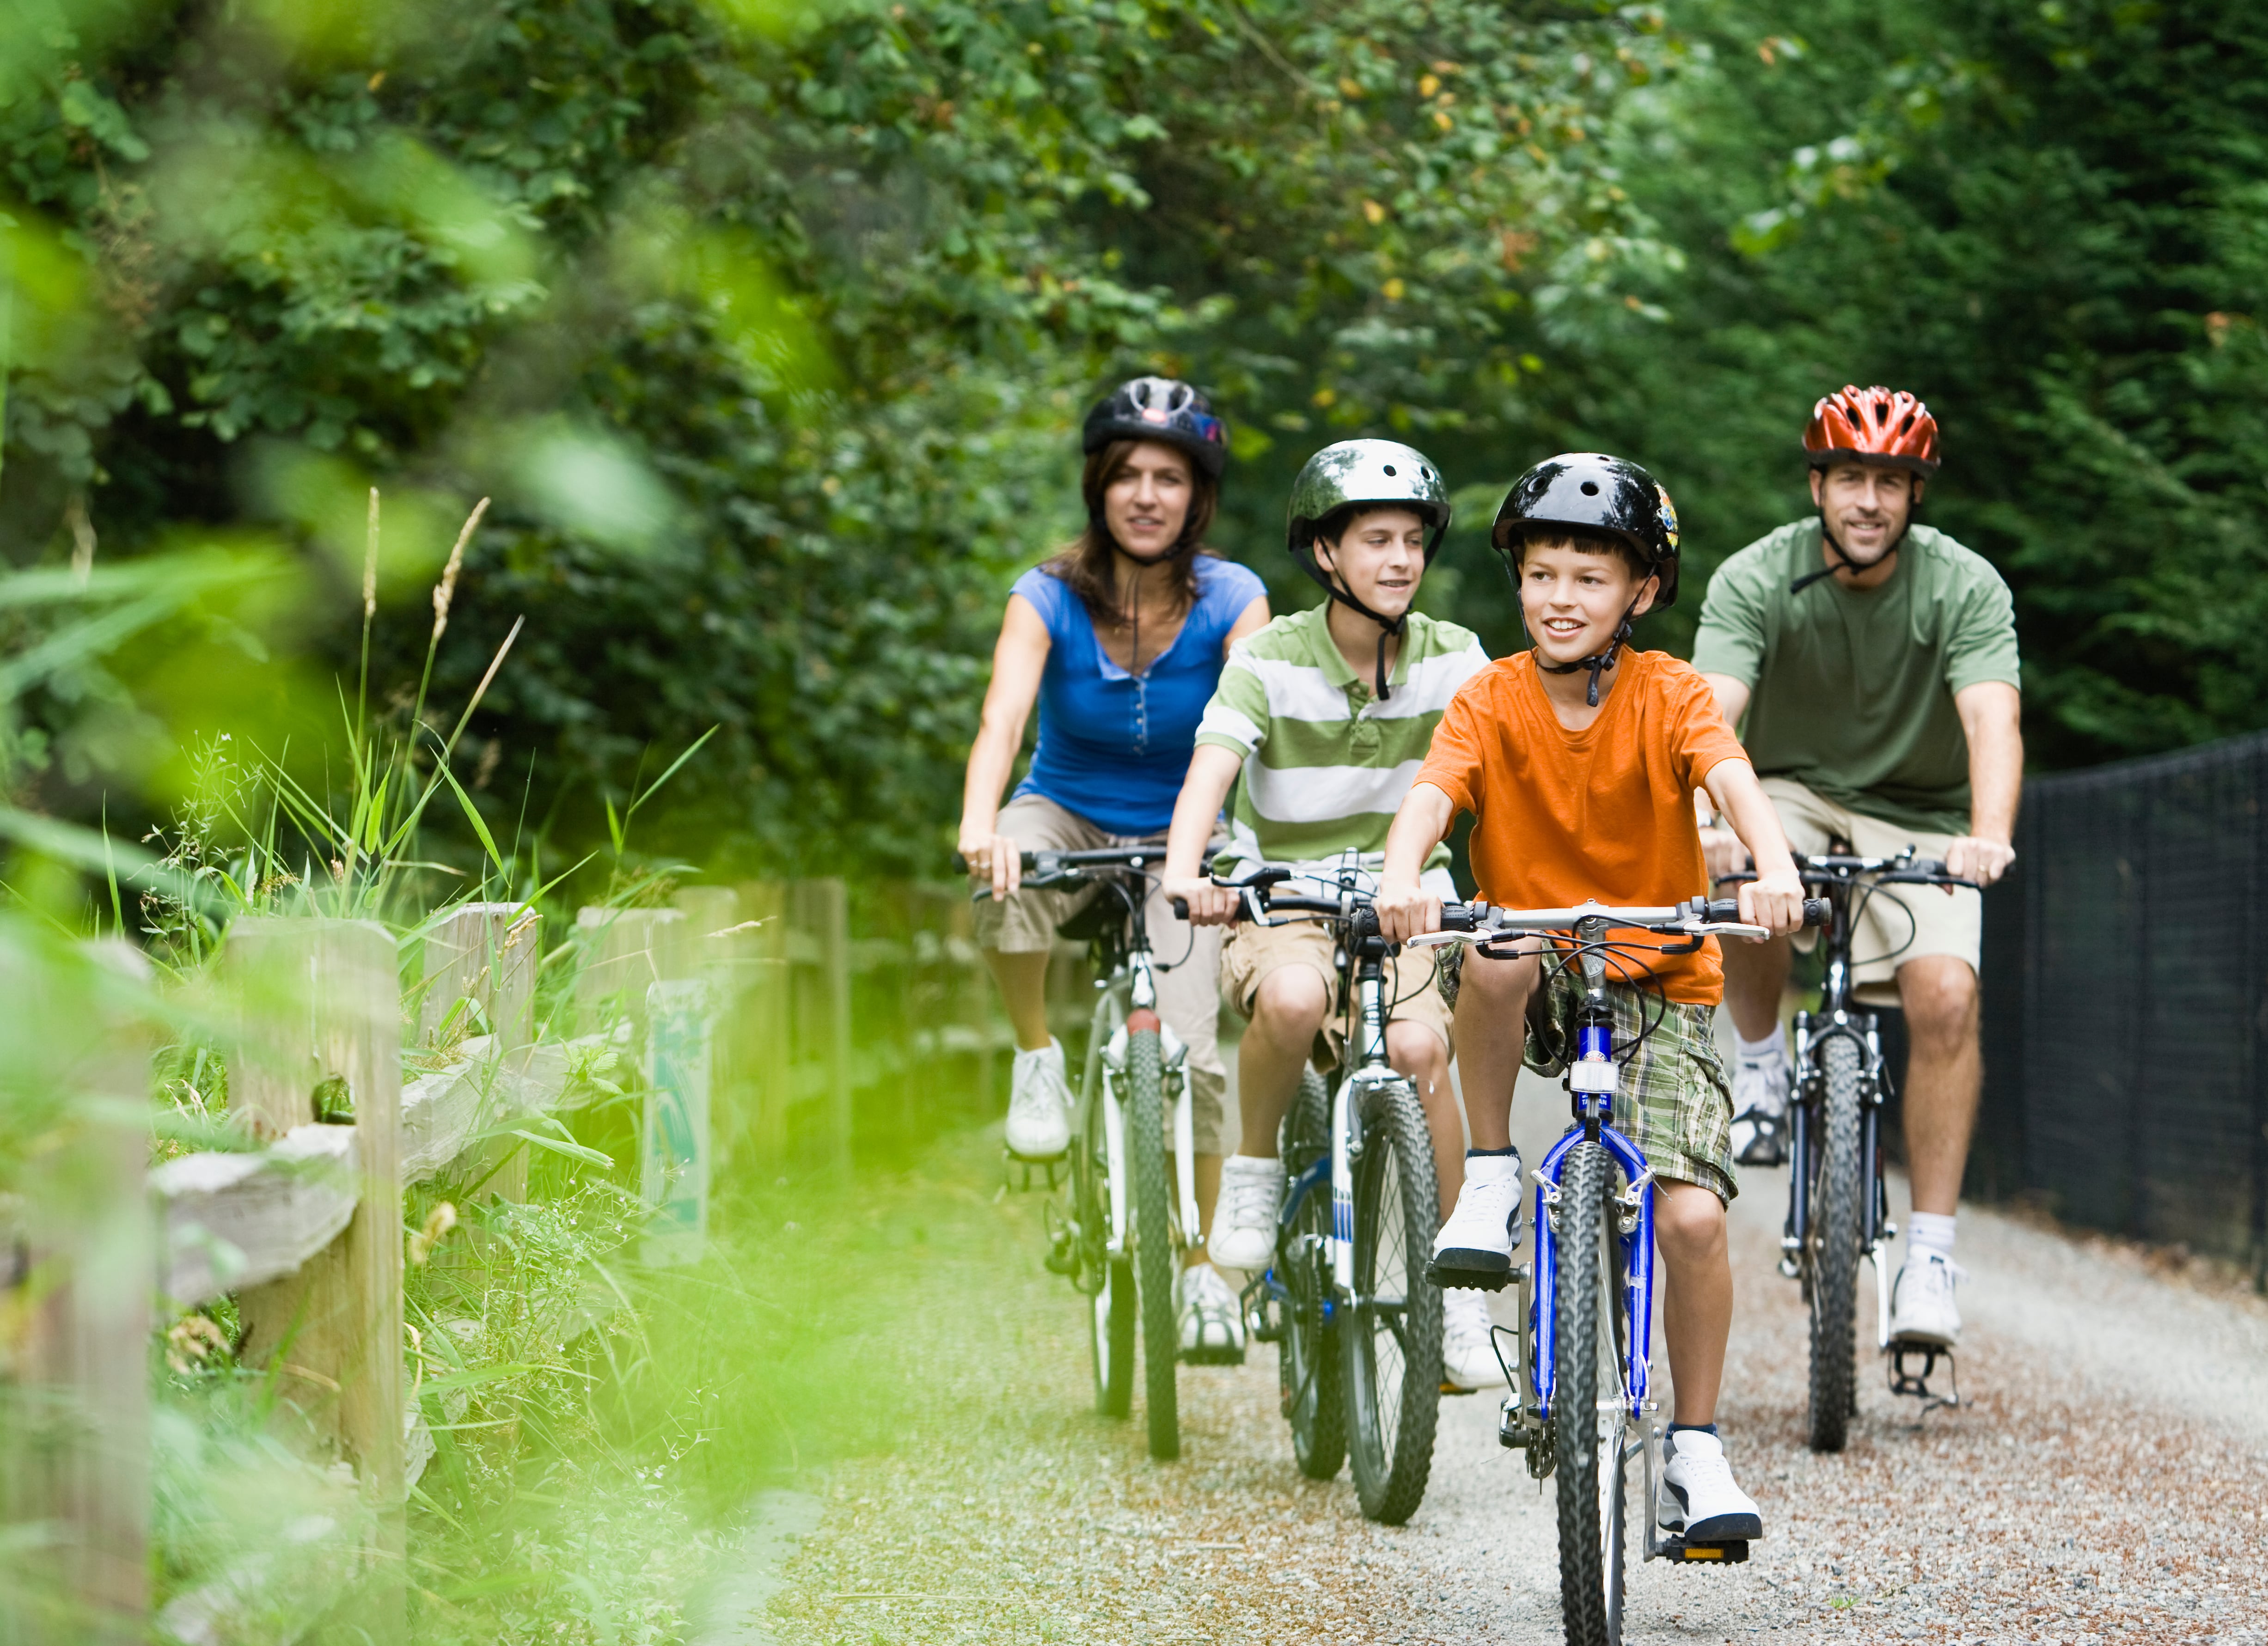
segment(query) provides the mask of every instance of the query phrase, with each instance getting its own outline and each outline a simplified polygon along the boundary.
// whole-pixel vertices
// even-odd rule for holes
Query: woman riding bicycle
[[[1178,380],[1142,377],[1122,385],[1090,413],[1084,426],[1086,531],[1054,556],[1019,578],[1009,598],[965,783],[960,846],[973,878],[994,893],[976,906],[976,937],[998,984],[1017,1040],[1005,1139],[1012,1154],[1028,1159],[1057,1158],[1069,1145],[1070,1091],[1062,1048],[1049,1031],[1043,984],[1056,928],[1084,900],[1079,893],[1020,891],[1019,852],[1155,842],[1161,851],[1203,716],[1233,643],[1270,621],[1260,578],[1204,546],[1226,458],[1226,430],[1200,393]],[[1186,1047],[1199,1210],[1209,1228],[1219,1192],[1225,1073],[1217,1047],[1219,931],[1192,929],[1153,893],[1146,917],[1159,962],[1159,1013]],[[1184,1348],[1225,1348],[1241,1340],[1236,1301],[1193,1239],[1182,1330]],[[1004,807],[999,803],[1035,702],[1041,713],[1038,740],[1027,775]]]

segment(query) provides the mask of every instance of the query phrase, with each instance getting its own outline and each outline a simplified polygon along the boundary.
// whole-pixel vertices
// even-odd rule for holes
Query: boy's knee
[[[1705,1257],[1726,1244],[1727,1216],[1725,1205],[1713,1192],[1697,1184],[1658,1179],[1654,1219],[1657,1242],[1670,1259]]]
[[[1279,1033],[1311,1037],[1321,1027],[1329,1007],[1329,990],[1320,974],[1305,964],[1282,966],[1263,976],[1254,991],[1253,1024]]]
[[[1388,1024],[1386,1036],[1388,1056],[1395,1067],[1406,1072],[1423,1073],[1440,1082],[1446,1075],[1448,1050],[1440,1035],[1432,1029],[1420,1023],[1400,1021]]]

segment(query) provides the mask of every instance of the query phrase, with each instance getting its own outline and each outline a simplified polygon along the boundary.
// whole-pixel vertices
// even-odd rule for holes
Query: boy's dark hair
[[[1567,547],[1578,552],[1613,556],[1621,561],[1631,574],[1634,583],[1641,583],[1655,570],[1627,539],[1615,533],[1577,525],[1533,525],[1512,535],[1510,557],[1515,572],[1523,565],[1526,553],[1534,547]]]
[[[1413,515],[1424,521],[1425,518],[1414,503],[1397,500],[1357,502],[1344,504],[1317,521],[1314,529],[1315,540],[1337,547],[1345,532],[1359,519],[1372,513],[1397,511]]]

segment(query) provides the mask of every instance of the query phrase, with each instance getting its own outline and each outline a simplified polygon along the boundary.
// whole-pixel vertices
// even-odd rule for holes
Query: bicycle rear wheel
[[[1171,1234],[1168,1179],[1165,1145],[1160,1036],[1155,1026],[1130,1030],[1127,1047],[1128,1102],[1126,1107],[1127,1150],[1131,1168],[1135,1273],[1139,1300],[1149,1451],[1155,1459],[1178,1458],[1177,1375],[1179,1347],[1174,1283],[1176,1256]]]
[[[1622,1369],[1624,1335],[1612,1187],[1617,1176],[1602,1145],[1581,1142],[1565,1156],[1558,1203],[1555,1385],[1551,1399],[1564,1625],[1569,1646],[1620,1646],[1624,1584],[1628,1410],[1624,1400]]]
[[[1360,1097],[1362,1152],[1353,1167],[1353,1300],[1341,1331],[1347,1400],[1347,1442],[1359,1501],[1366,1517],[1392,1525],[1405,1522],[1423,1498],[1430,1473],[1441,1382],[1441,1291],[1421,1278],[1438,1216],[1438,1189],[1430,1138],[1415,1092],[1406,1083],[1365,1087]]]
[[[1082,1109],[1083,1121],[1073,1172],[1074,1213],[1082,1248],[1081,1280],[1098,1287],[1090,1296],[1090,1342],[1097,1412],[1107,1416],[1123,1419],[1130,1411],[1135,1356],[1137,1290],[1130,1260],[1109,1255],[1111,1172],[1124,1166],[1110,1159],[1105,1107],[1098,1092],[1091,1091]]]
[[[1328,1240],[1332,1218],[1328,1182],[1309,1192],[1291,1220],[1278,1231],[1276,1273],[1287,1296],[1283,1334],[1278,1344],[1280,1407],[1290,1426],[1297,1466],[1308,1479],[1335,1478],[1346,1454],[1345,1411],[1342,1398],[1336,1324],[1329,1312],[1330,1275]],[[1298,1095],[1279,1131],[1279,1153],[1290,1179],[1295,1182],[1329,1152],[1330,1095],[1321,1076],[1311,1068],[1303,1072]]]
[[[1860,1184],[1860,1047],[1846,1033],[1829,1034],[1823,1046],[1824,1084],[1812,1167],[1809,1271],[1810,1344],[1808,1443],[1815,1451],[1843,1451],[1856,1405],[1855,1348],[1855,1296],[1860,1250],[1861,1194],[1867,1187]]]

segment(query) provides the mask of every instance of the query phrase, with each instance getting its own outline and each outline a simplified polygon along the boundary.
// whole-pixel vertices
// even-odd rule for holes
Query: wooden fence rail
[[[45,1325],[7,1372],[18,1386],[52,1393],[82,1416],[36,1477],[11,1465],[0,1500],[7,1522],[60,1525],[64,1587],[83,1603],[67,1626],[11,1628],[6,1638],[139,1641],[149,1635],[148,1297],[173,1312],[227,1294],[236,1297],[245,1364],[265,1369],[327,1461],[350,1466],[363,1510],[350,1538],[357,1627],[377,1642],[405,1638],[405,1494],[433,1448],[402,1372],[403,1193],[434,1176],[461,1178],[509,1199],[526,1194],[525,1131],[593,1090],[575,1076],[609,1054],[632,1054],[644,1086],[637,1177],[653,1215],[640,1250],[646,1262],[688,1261],[702,1250],[712,1180],[740,1157],[847,1167],[863,1090],[896,1086],[898,1102],[869,1104],[866,1122],[886,1131],[949,1091],[939,1070],[960,1059],[982,1106],[1002,1033],[968,935],[965,894],[902,886],[879,899],[880,934],[853,942],[843,883],[821,880],[685,888],[669,908],[580,910],[574,982],[539,1025],[534,988],[542,948],[536,915],[519,904],[464,904],[424,931],[418,981],[405,1002],[396,938],[369,922],[242,917],[232,928],[217,973],[227,1028],[228,1109],[249,1148],[184,1155],[145,1172],[146,1133],[115,1118],[144,1099],[150,1037],[129,1028],[100,1035],[88,1087],[120,1099],[73,1146],[74,1209],[42,1200],[18,1211],[36,1231]],[[158,1633],[197,1646],[292,1639],[340,1595],[318,1586],[280,1624],[262,1586],[290,1552],[268,1551],[166,1606]]]

